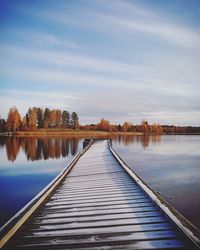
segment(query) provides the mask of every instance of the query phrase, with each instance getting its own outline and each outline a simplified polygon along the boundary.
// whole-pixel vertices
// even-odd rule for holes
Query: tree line
[[[45,108],[45,109],[38,107],[29,108],[24,117],[21,116],[16,107],[14,107],[9,110],[7,119],[0,119],[0,132],[5,132],[28,131],[34,131],[38,129],[74,129],[99,131],[114,132],[137,132],[142,133],[146,135],[153,134],[163,134],[161,133],[170,134],[200,134],[200,127],[184,126],[165,125],[153,124],[149,124],[147,120],[144,119],[140,124],[135,125],[131,123],[126,121],[122,124],[111,124],[107,119],[101,119],[99,123],[95,124],[79,125],[79,119],[78,114],[75,112],[70,113],[70,112],[66,110],[54,109]]]
[[[7,120],[3,119],[0,119],[0,131],[3,132],[30,131],[28,130],[32,131],[43,128],[43,129],[52,128],[63,128],[74,129],[78,128],[79,124],[79,119],[77,113],[75,112],[70,113],[69,111],[65,110],[61,111],[60,109],[51,109],[47,108],[43,109],[39,107],[37,107],[29,108],[24,117],[21,117],[20,113],[16,107],[11,107],[8,114]]]
[[[93,124],[80,126],[80,129],[87,130],[101,131],[114,132],[133,132],[142,133],[146,135],[155,134],[200,134],[200,127],[186,126],[162,125],[156,124],[157,123],[149,124],[147,120],[142,120],[140,124],[133,125],[132,123],[126,121],[122,124],[115,125],[111,124],[110,124],[109,120],[104,119],[100,119],[102,120],[97,124]]]
[[[155,124],[149,125],[147,121],[145,120],[142,121],[141,124],[137,125],[133,125],[132,123],[126,121],[122,124],[114,125],[109,122],[109,120],[104,119],[100,119],[102,120],[97,124],[93,124],[80,126],[80,129],[87,130],[103,131],[112,132],[140,132],[146,134],[162,134],[163,132],[162,126]]]

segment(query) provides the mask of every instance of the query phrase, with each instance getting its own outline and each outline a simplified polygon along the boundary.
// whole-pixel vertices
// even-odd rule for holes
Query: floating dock
[[[134,173],[128,167],[113,150],[108,140],[98,140],[91,143],[84,148],[83,152],[79,153],[64,171],[24,208],[1,229],[0,236],[1,236],[0,247],[4,249],[22,249],[26,250],[65,249],[141,249],[199,249],[199,231],[185,219],[174,209],[153,191]]]

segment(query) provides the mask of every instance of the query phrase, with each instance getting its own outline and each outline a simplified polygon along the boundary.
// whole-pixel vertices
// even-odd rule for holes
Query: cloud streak
[[[57,81],[57,83],[70,82],[80,82],[84,83],[86,82],[90,85],[128,85],[133,85],[134,83],[142,84],[148,86],[158,86],[166,90],[173,82],[176,86],[180,85],[183,90],[185,86],[188,92],[187,86],[185,83],[187,79],[187,74],[178,85],[177,83],[177,73],[181,75],[186,67],[188,72],[191,68],[191,72],[188,76],[188,80],[190,80],[190,86],[192,85],[191,80],[198,76],[198,68],[195,69],[188,57],[184,60],[183,56],[182,58],[174,60],[166,57],[157,59],[160,65],[152,66],[148,67],[144,65],[137,65],[104,59],[81,55],[73,54],[67,51],[66,52],[54,51],[54,52],[46,50],[38,49],[23,48],[18,46],[0,46],[0,50],[2,55],[1,64],[1,71],[5,71],[7,75],[9,71],[16,75],[26,78],[42,80],[48,80],[49,82],[53,82]],[[33,66],[27,68],[26,66],[20,67],[18,62],[25,62],[30,64],[34,62],[44,66],[40,68]],[[7,67],[7,60],[9,64],[12,61],[10,68]],[[172,90],[176,92],[176,87]],[[169,62],[172,66],[168,66]],[[179,66],[181,62],[182,67]],[[168,72],[164,75],[162,74]]]
[[[124,34],[128,35],[129,37],[139,35],[152,36],[158,39],[161,39],[167,42],[188,48],[193,49],[199,49],[200,39],[200,34],[199,30],[192,29],[185,26],[178,25],[170,22],[166,20],[158,14],[146,9],[125,1],[110,1],[108,4],[107,1],[102,1],[100,5],[99,1],[98,3],[102,8],[98,12],[92,8],[85,8],[84,17],[83,19],[75,18],[71,16],[61,12],[59,15],[55,12],[37,13],[41,18],[45,18],[53,22],[57,22],[61,24],[69,26],[73,26],[82,29],[90,29],[94,31],[102,32],[112,36],[114,35],[118,36],[122,36]],[[82,14],[77,11],[72,13],[77,16]]]
[[[48,46],[52,46],[66,48],[73,48],[77,49],[81,47],[79,44],[74,41],[73,41],[66,37],[60,37],[56,36],[53,34],[44,32],[32,31],[24,31],[14,30],[15,33],[25,39],[25,41],[27,41],[31,42],[36,45]]]

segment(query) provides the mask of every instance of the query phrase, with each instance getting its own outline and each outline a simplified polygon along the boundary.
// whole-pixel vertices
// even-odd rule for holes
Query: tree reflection
[[[43,159],[46,160],[50,158],[56,159],[62,157],[66,157],[70,152],[73,156],[77,153],[78,149],[78,144],[81,139],[79,138],[51,138],[45,137],[47,138],[25,137],[5,137],[1,139],[1,147],[6,147],[7,157],[8,161],[15,161],[20,150],[21,149],[25,154],[28,160],[34,161]]]
[[[46,160],[50,158],[55,159],[62,157],[67,157],[70,153],[73,157],[77,153],[78,149],[78,145],[81,138],[61,138],[57,137],[53,138],[44,137],[46,138],[26,137],[1,137],[0,146],[2,147],[6,146],[7,158],[10,161],[15,161],[20,150],[24,152],[28,160],[33,161],[37,160],[37,161],[42,159]],[[119,144],[123,144],[127,146],[131,144],[141,144],[144,149],[148,147],[150,142],[153,143],[159,143],[161,140],[161,136],[158,135],[154,136],[147,136],[149,135],[141,136],[125,136],[121,135],[113,138],[114,141],[118,141]]]
[[[116,138],[113,138],[113,140],[118,142],[120,145],[121,143],[127,146],[133,144],[141,144],[144,149],[148,147],[150,142],[155,144],[156,143],[160,143],[161,139],[161,135],[154,135],[150,136],[146,135],[140,136],[127,136],[121,135]]]
[[[16,158],[20,148],[19,138],[13,137],[8,137],[5,141],[7,146],[6,147],[7,157],[9,161],[15,161]]]

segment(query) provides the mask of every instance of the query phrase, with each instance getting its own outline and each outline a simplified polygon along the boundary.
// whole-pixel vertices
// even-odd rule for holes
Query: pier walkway
[[[100,140],[94,142],[78,160],[74,165],[70,172],[53,192],[43,203],[23,224],[5,245],[2,249],[24,249],[28,250],[61,249],[177,249],[198,249],[189,238],[184,235],[156,203],[149,196],[125,170],[113,155],[106,140]]]

